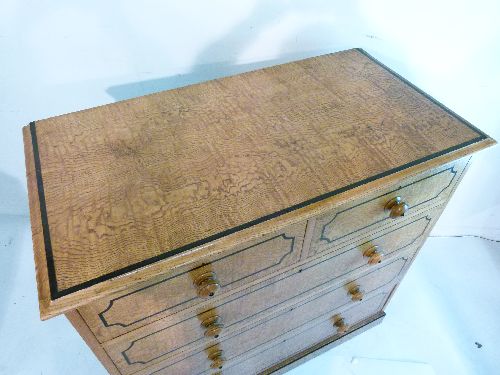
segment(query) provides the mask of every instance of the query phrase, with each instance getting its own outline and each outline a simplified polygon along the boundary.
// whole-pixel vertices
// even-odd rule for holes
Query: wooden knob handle
[[[392,218],[396,218],[404,216],[407,211],[408,211],[409,207],[407,203],[403,201],[401,197],[397,196],[398,197],[393,198],[387,202],[385,206],[385,210],[390,212],[390,217]]]
[[[348,291],[351,296],[351,299],[354,301],[361,301],[363,298],[363,294],[358,285],[351,285],[353,286],[349,287]]]
[[[340,315],[336,315],[333,319],[334,321],[334,326],[337,327],[337,334],[344,334],[349,328],[349,327],[345,322],[345,321]]]
[[[195,279],[194,283],[197,289],[197,292],[200,297],[209,297],[213,296],[220,287],[219,283],[214,272],[208,272],[199,276]]]
[[[216,369],[220,369],[222,368],[225,361],[222,350],[216,350],[209,354],[208,357],[212,362],[210,366],[211,368]]]
[[[205,337],[211,337],[218,338],[219,335],[224,327],[224,326],[220,317],[216,315],[203,320],[204,321],[200,324],[205,328],[205,334],[204,332]]]
[[[384,255],[380,250],[378,246],[374,245],[364,251],[363,255],[368,258],[368,263],[371,264],[376,264],[381,262]]]

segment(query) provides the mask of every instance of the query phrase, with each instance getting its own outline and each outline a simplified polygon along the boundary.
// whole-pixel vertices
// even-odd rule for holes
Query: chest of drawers
[[[496,142],[361,50],[347,50],[35,122],[24,128],[26,165],[40,311],[42,320],[64,313],[110,374],[247,374],[280,372],[382,321],[385,307],[468,167],[471,154]]]

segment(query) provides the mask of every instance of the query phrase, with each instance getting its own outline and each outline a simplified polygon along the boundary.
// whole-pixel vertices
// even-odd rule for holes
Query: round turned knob
[[[350,327],[346,324],[344,319],[339,315],[338,315],[334,317],[334,326],[337,327],[337,334],[344,334],[349,328]]]
[[[384,255],[379,249],[379,247],[375,245],[373,245],[368,249],[364,251],[363,255],[368,258],[368,263],[371,264],[376,264],[381,262]]]
[[[363,294],[358,285],[354,285],[350,287],[349,287],[348,291],[351,296],[351,299],[354,301],[361,301],[363,298]]]
[[[223,353],[220,349],[209,354],[208,358],[212,361],[210,367],[214,369],[221,369],[223,365],[225,362],[225,358],[223,357]]]
[[[407,203],[403,201],[401,197],[398,196],[388,201],[385,206],[385,210],[390,212],[390,217],[392,218],[396,218],[404,216],[407,211],[408,211],[409,207]]]
[[[218,337],[222,330],[224,326],[220,317],[216,315],[215,316],[207,318],[208,319],[203,320],[202,325],[205,329],[205,334],[204,332],[205,337],[213,337],[218,338]]]
[[[197,292],[200,297],[210,297],[214,295],[216,291],[220,288],[219,282],[217,281],[216,276],[214,272],[208,272],[199,276],[195,279],[194,283],[197,289]]]

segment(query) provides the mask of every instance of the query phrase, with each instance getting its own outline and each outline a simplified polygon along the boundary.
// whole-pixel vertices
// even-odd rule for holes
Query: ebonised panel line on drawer
[[[386,232],[363,243],[358,246],[351,247],[341,252],[337,253],[332,257],[328,258],[316,263],[302,267],[297,271],[285,277],[275,280],[271,283],[262,286],[236,298],[229,299],[223,303],[216,306],[215,308],[219,308],[229,303],[244,297],[248,295],[287,279],[299,272],[303,272],[303,271],[335,258],[349,251],[351,251],[369,242],[385,236],[396,231],[400,230],[421,220],[426,220],[427,222],[421,232],[408,243],[401,247],[391,252],[391,253],[403,250],[416,242],[426,231],[432,219],[428,216],[416,218],[402,226],[394,226],[393,230]],[[115,325],[125,327],[131,325],[153,316],[162,313],[168,309],[165,309],[128,324],[118,323],[108,324],[102,315],[111,308],[113,299],[108,307],[109,308],[98,314],[106,328]],[[342,274],[336,277],[342,277],[351,272],[361,269],[365,265],[349,270],[347,270]],[[163,329],[168,329],[178,324],[182,323],[186,320],[192,318],[191,316],[183,320]],[[321,285],[317,285],[312,288],[291,298],[305,294],[307,294],[309,291]],[[137,292],[137,291],[119,297],[113,300],[116,300]],[[227,328],[242,321],[241,320],[229,325],[224,326]],[[275,307],[275,305],[260,311],[263,312]],[[373,234],[381,233],[385,230],[381,229]],[[139,291],[155,285],[154,284],[138,290]],[[254,315],[243,318],[246,319],[252,318]],[[165,280],[158,282],[160,283],[170,279]],[[280,303],[286,302],[286,300]]]
[[[147,361],[131,361],[127,355],[127,352],[139,341],[171,327],[171,326],[152,333],[132,341],[127,349],[123,350],[121,353],[128,365],[139,364],[147,364],[172,352],[192,344],[198,340],[193,341],[173,350],[165,352]],[[366,273],[359,278],[378,272],[391,265],[402,260],[404,261],[399,272],[390,280],[384,284],[383,284],[372,290],[365,290],[365,293],[370,293],[382,288],[391,283],[400,275],[408,260],[408,257],[397,258],[381,267]],[[293,307],[295,308],[301,306],[323,296],[325,294],[344,288],[345,286],[343,285],[316,296]],[[259,323],[245,330],[241,331],[236,335],[231,337],[232,338],[237,336],[245,332],[250,329],[254,329],[269,320],[264,320]],[[289,311],[290,310],[285,310],[270,319],[271,320],[276,318]],[[352,302],[349,302],[345,304],[335,308],[335,310],[339,309]],[[176,324],[183,323],[180,322]],[[307,294],[308,292],[303,293]]]
[[[170,367],[181,361],[187,360],[191,357],[198,354],[198,352],[189,356],[178,361],[172,363],[162,368],[156,370],[149,375],[153,375]],[[301,330],[294,335],[287,338],[286,340],[277,342],[276,344],[266,349],[267,350],[271,349],[275,346],[279,345],[288,340],[301,334],[302,332]],[[369,297],[363,302],[366,302],[379,297],[387,295],[389,293],[382,292]],[[336,312],[344,307],[350,303],[347,303],[332,310],[324,315],[329,315]],[[289,332],[286,332],[273,338],[269,341],[280,339],[279,338],[287,334]],[[313,301],[315,299],[311,299],[295,307],[298,307]],[[247,351],[251,351],[262,345],[266,345],[266,341],[265,343],[247,350]],[[385,300],[384,298],[378,308],[380,310],[384,304]],[[345,312],[357,307],[356,305],[344,311]],[[265,321],[253,327],[256,327],[267,322]],[[256,356],[260,353],[256,353],[256,354],[247,358],[251,358]],[[212,346],[206,349],[208,350],[213,347],[217,347],[217,343],[216,345]],[[237,335],[242,335],[245,331],[243,331]],[[324,323],[321,321],[316,324]],[[315,325],[310,328],[313,328],[317,325]],[[316,297],[318,298],[322,296]]]
[[[98,314],[99,317],[105,327],[117,326],[126,327],[134,324],[170,309],[199,298],[200,297],[195,297],[164,309],[127,324],[118,322],[110,324],[103,315],[111,309],[115,301],[119,300],[152,287],[166,282],[172,279],[193,271],[193,270],[187,271],[157,282],[121,296],[111,299],[107,308]],[[295,241],[295,236],[288,236],[284,233],[281,234],[247,247],[235,252],[222,257],[210,262],[210,264],[214,264],[224,259],[241,253],[255,247],[280,237],[290,241],[290,249],[280,258],[278,262],[267,267],[226,284],[221,284],[221,287],[225,287],[262,272],[268,269],[276,266],[282,263],[285,258],[293,252]],[[204,267],[204,265],[196,268]]]
[[[406,185],[402,185],[395,189],[391,191],[382,194],[378,196],[362,202],[354,206],[348,208],[344,210],[337,212],[332,219],[328,222],[324,224],[321,233],[320,240],[330,243],[341,239],[352,234],[384,221],[390,219],[390,217],[385,218],[369,224],[363,227],[351,232],[341,236],[330,239],[325,235],[325,231],[328,226],[333,223],[338,216],[343,213],[351,210],[362,205],[377,199],[418,183],[425,180],[433,177],[442,173],[449,172],[454,175],[453,176],[447,185],[433,197],[432,197],[410,207],[410,210],[421,205],[438,198],[440,194],[448,188],[456,178],[457,171],[452,166],[448,168]]]

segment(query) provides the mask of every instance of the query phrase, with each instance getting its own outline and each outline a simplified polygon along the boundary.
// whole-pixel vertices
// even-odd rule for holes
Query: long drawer
[[[258,323],[228,340],[218,343],[207,345],[205,349],[181,360],[173,361],[163,361],[137,373],[142,375],[183,374],[213,373],[214,370],[220,370],[224,373],[239,373],[242,369],[244,373],[253,373],[254,368],[242,368],[241,363],[250,355],[256,356],[254,365],[260,365],[260,353],[265,352],[270,347],[295,333],[300,337],[302,332],[320,327],[321,333],[314,338],[318,340],[337,334],[339,329],[335,324],[342,317],[344,325],[352,325],[380,311],[395,285],[394,281],[369,294],[360,302],[349,301],[341,306],[335,306],[335,301],[334,291],[309,299],[270,319]],[[210,359],[219,350],[224,362],[217,362]]]
[[[204,345],[211,339],[205,335],[211,329],[213,324],[203,326],[203,322],[215,322],[216,316],[218,324],[222,323],[225,327],[216,334],[222,339],[232,334],[254,320],[292,304],[311,293],[316,293],[334,283],[336,278],[344,278],[351,272],[357,272],[374,267],[362,253],[375,244],[384,251],[387,262],[402,251],[416,251],[441,208],[439,207],[422,215],[411,218],[395,228],[390,228],[373,234],[367,242],[366,238],[326,258],[311,262],[240,293],[217,304],[207,306],[205,310],[195,311],[191,314],[180,319],[178,316],[168,317],[107,342],[103,345],[108,351],[122,353],[117,359],[124,361],[125,367],[141,362],[145,364],[163,356],[173,356],[181,351]],[[373,272],[364,282],[368,291],[378,287],[380,281]],[[136,351],[143,347],[147,347],[148,357],[137,359]],[[344,292],[339,300],[348,298]]]
[[[207,264],[171,277],[164,278],[144,287],[114,297],[110,299],[103,299],[79,308],[80,313],[99,341],[103,342],[140,327],[166,316],[221,296],[242,287],[246,287],[264,276],[296,263],[300,258],[300,254],[305,228],[305,223],[297,223],[284,230],[251,242],[234,249],[230,252],[212,260]],[[205,298],[199,295],[205,293]]]
[[[326,319],[318,320],[308,326],[297,329],[265,346],[262,351],[258,350],[226,365],[223,372],[224,375],[244,375],[267,374],[272,372],[267,370],[290,357],[326,340],[331,341],[341,337],[342,335],[338,333],[338,328],[333,324],[337,321],[338,317],[342,318],[349,327],[354,326],[360,326],[365,321],[379,312],[387,299],[388,293],[381,292],[357,306],[352,307],[336,316],[331,314],[326,316]],[[151,375],[162,374],[161,372],[151,373]],[[215,375],[211,371],[205,373]]]
[[[352,304],[354,299],[358,299],[371,294],[390,285],[396,281],[414,253],[413,251],[404,253],[400,256],[384,263],[356,279],[348,279],[340,285],[335,286],[327,292],[319,293],[320,297],[314,298],[314,310],[303,304],[298,307],[288,307],[273,315],[259,321],[253,320],[248,320],[249,324],[225,336],[218,337],[230,358],[251,349],[248,345],[259,345],[271,338],[270,336],[283,330],[287,331],[295,327],[304,324],[325,312]],[[193,320],[183,325],[175,325],[167,328],[154,324],[146,330],[122,336],[103,345],[113,361],[123,374],[130,374],[164,359],[170,358],[172,362],[178,357],[187,355],[194,350],[201,350],[215,341],[213,340],[198,340],[196,347],[192,341],[193,331],[188,323],[192,324],[193,328],[198,328],[201,324]],[[241,299],[236,304],[243,310],[251,308],[252,301]],[[185,348],[189,343],[189,349],[183,353],[174,349],[184,342]],[[311,298],[308,293],[303,298],[307,300]],[[224,315],[217,310],[218,315]]]
[[[371,231],[375,228],[388,222],[402,220],[397,215],[403,216],[438,205],[445,201],[459,180],[467,164],[467,159],[461,159],[454,162],[402,180],[397,184],[369,196],[361,198],[343,205],[313,220],[314,225],[308,257],[342,244],[366,233]],[[406,204],[406,211],[395,211],[404,204]],[[391,219],[391,211],[388,207],[393,207],[393,215]],[[400,198],[400,205],[397,204],[396,198]]]

